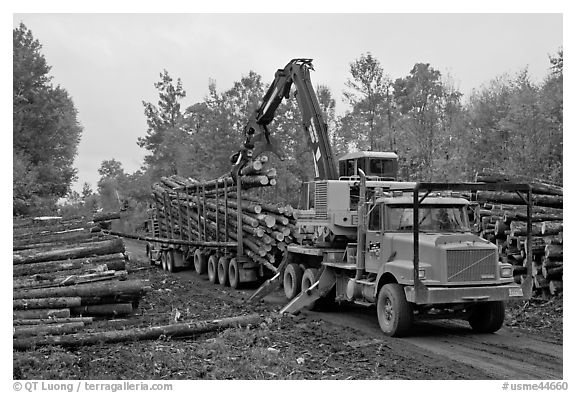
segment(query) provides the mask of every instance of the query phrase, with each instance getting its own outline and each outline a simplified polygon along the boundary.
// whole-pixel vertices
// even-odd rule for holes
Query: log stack
[[[144,281],[130,279],[126,270],[127,259],[124,244],[121,239],[98,232],[91,232],[95,222],[80,218],[64,220],[58,217],[15,220],[13,230],[13,313],[14,337],[19,339],[30,336],[64,334],[77,332],[96,318],[108,318],[131,314],[137,306],[140,299],[148,288]]]
[[[479,191],[476,194],[476,200],[480,206],[481,226],[481,236],[498,245],[501,261],[510,263],[514,266],[515,280],[521,282],[522,276],[526,274],[526,264],[531,263],[535,294],[556,295],[562,292],[563,260],[563,191],[561,186],[547,183],[541,181],[510,177],[500,173],[492,173],[485,171],[476,175],[476,182],[493,183],[511,182],[518,183],[529,183],[532,187],[533,194],[532,221],[532,260],[527,260],[527,246],[526,242],[527,230],[527,208],[521,197],[515,193]]]
[[[242,169],[239,176],[242,191],[240,203],[237,198],[237,186],[233,178],[228,176],[204,182],[175,175],[163,178],[152,187],[152,195],[155,202],[154,212],[157,226],[153,231],[161,238],[196,241],[229,242],[238,240],[238,227],[241,228],[245,253],[254,262],[275,271],[282,253],[290,243],[294,242],[294,236],[297,232],[294,225],[293,208],[288,205],[266,203],[251,195],[248,191],[276,184],[276,170],[266,168],[267,158],[261,155],[260,158],[251,162]],[[242,211],[240,223],[237,215],[239,205]]]

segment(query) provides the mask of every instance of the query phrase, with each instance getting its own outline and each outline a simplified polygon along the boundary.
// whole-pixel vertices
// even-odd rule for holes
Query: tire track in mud
[[[436,367],[440,364],[444,364],[446,368],[466,379],[544,379],[561,380],[563,376],[563,350],[561,342],[554,343],[537,334],[505,327],[493,334],[481,334],[473,333],[464,321],[438,321],[417,323],[408,338],[391,338],[383,336],[378,325],[375,310],[344,307],[341,312],[308,312],[309,317],[319,318],[338,325],[351,327],[369,336],[385,340],[391,348],[420,361],[428,362]]]

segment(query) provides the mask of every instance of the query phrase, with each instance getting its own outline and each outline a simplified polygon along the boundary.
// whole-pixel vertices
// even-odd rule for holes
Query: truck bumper
[[[508,285],[469,287],[456,288],[438,287],[430,287],[420,286],[417,291],[412,285],[405,287],[406,298],[410,302],[418,304],[437,304],[460,303],[467,303],[491,301],[500,301],[524,299],[531,297],[531,292],[527,293],[521,286],[514,284],[506,284]]]

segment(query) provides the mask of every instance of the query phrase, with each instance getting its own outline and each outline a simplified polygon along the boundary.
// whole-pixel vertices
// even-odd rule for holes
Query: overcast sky
[[[369,51],[378,58],[387,74],[394,78],[406,76],[417,61],[429,63],[445,75],[450,74],[465,95],[503,73],[514,74],[526,66],[535,83],[542,81],[549,68],[548,55],[554,54],[563,44],[562,14],[111,14],[14,14],[14,27],[23,22],[41,43],[55,83],[65,88],[73,98],[83,130],[76,161],[79,179],[74,188],[79,191],[84,181],[95,187],[98,179],[97,169],[103,160],[114,158],[122,162],[127,172],[133,172],[141,166],[145,151],[137,146],[136,139],[147,132],[142,100],[157,102],[157,92],[153,86],[163,69],[180,78],[187,93],[183,108],[199,101],[207,94],[209,79],[216,79],[218,90],[225,90],[251,70],[261,74],[265,83],[271,82],[275,71],[297,56],[313,58],[316,71],[312,75],[314,85],[321,83],[330,87],[337,101],[337,113],[342,114],[348,109],[342,99],[344,84],[349,75],[349,63]]]

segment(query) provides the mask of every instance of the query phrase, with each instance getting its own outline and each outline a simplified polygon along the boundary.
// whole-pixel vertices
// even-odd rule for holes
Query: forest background
[[[334,95],[328,86],[316,85],[316,92],[329,130],[332,147],[336,156],[355,150],[394,151],[399,155],[399,175],[401,180],[442,181],[472,181],[476,173],[485,169],[501,172],[519,179],[538,179],[562,185],[563,165],[563,49],[559,47],[556,53],[549,55],[550,66],[548,74],[540,84],[531,81],[527,68],[518,70],[514,75],[504,74],[477,88],[465,100],[450,76],[443,75],[429,63],[417,63],[400,78],[392,79],[377,58],[369,52],[360,54],[350,61],[344,96],[350,108],[341,116],[336,115]],[[162,69],[156,84],[158,102],[142,102],[148,127],[135,142],[147,153],[140,169],[128,174],[119,160],[103,160],[98,171],[100,178],[95,187],[85,182],[80,193],[72,190],[71,185],[76,179],[76,170],[73,165],[82,131],[72,99],[63,87],[54,85],[40,43],[25,25],[20,24],[13,32],[13,215],[68,215],[89,214],[96,209],[113,210],[127,208],[133,212],[133,224],[142,220],[150,200],[151,185],[162,177],[175,174],[200,180],[213,179],[229,172],[231,155],[239,150],[244,139],[243,129],[251,114],[260,104],[269,84],[260,74],[247,70],[229,89],[219,90],[215,80],[211,80],[205,98],[187,107],[180,106],[187,92],[180,79]],[[301,183],[313,179],[313,161],[307,146],[296,101],[292,99],[282,103],[270,128],[283,150],[285,161],[272,157],[272,165],[278,170],[278,184],[263,197],[297,205]]]

